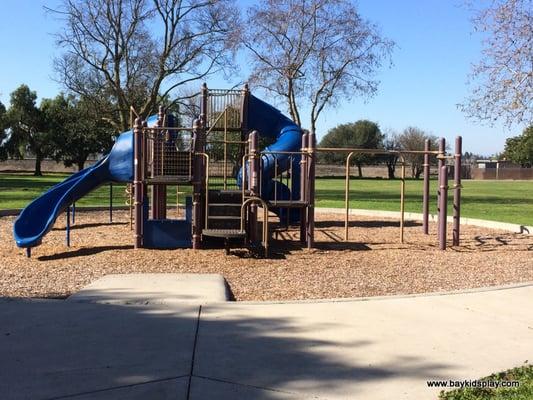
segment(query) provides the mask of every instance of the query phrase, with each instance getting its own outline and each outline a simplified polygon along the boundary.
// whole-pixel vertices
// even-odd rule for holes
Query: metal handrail
[[[205,184],[205,229],[208,229],[208,221],[209,199],[209,155],[205,153],[202,152],[194,153],[194,155],[195,155],[204,157],[206,161],[205,176],[204,182]]]
[[[245,200],[241,206],[241,223],[240,230],[244,232],[245,216],[245,210],[248,205],[252,203],[259,203],[263,209],[263,220],[262,239],[262,243],[265,250],[265,257],[268,257],[268,242],[269,220],[269,213],[268,204],[264,200],[259,197],[253,197],[249,198]]]
[[[323,148],[317,147],[314,151],[321,152],[350,152],[372,154],[384,154],[382,155],[393,154],[403,155],[406,154],[426,154],[435,155],[442,154],[438,151],[413,150],[390,150],[376,149],[354,148],[329,148],[325,147]]]

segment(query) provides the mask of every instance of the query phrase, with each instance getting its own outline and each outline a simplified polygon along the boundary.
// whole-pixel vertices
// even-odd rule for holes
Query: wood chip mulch
[[[436,226],[432,225],[430,235],[423,235],[420,222],[406,222],[405,244],[399,244],[398,221],[356,216],[352,217],[349,243],[343,242],[344,226],[341,215],[317,214],[316,231],[316,249],[306,250],[296,241],[298,231],[281,232],[270,244],[274,255],[272,259],[251,258],[246,250],[235,249],[230,256],[225,256],[222,248],[197,251],[191,249],[169,250],[132,249],[133,239],[128,220],[129,213],[116,211],[114,215],[115,223],[107,223],[107,214],[100,212],[79,212],[71,233],[71,248],[65,247],[65,218],[58,220],[54,229],[45,237],[41,246],[33,249],[32,258],[26,258],[23,250],[16,247],[12,238],[13,217],[0,217],[0,297],[65,297],[106,274],[152,272],[221,273],[226,279],[237,301],[339,298],[443,291],[533,281],[533,236],[469,226],[462,226],[461,245],[440,252],[436,237]]]

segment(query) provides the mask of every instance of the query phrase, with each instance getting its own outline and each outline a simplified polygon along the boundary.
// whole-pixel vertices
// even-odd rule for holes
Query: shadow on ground
[[[230,316],[218,315],[216,305],[201,309],[197,306],[181,305],[166,307],[162,305],[136,306],[78,303],[55,300],[28,301],[0,299],[0,318],[2,322],[0,333],[0,392],[4,400],[27,398],[38,399],[53,399],[66,397],[76,399],[139,399],[143,398],[176,399],[252,398],[256,399],[307,398],[315,389],[324,392],[347,385],[356,388],[358,383],[388,380],[400,376],[411,377],[439,376],[439,371],[448,366],[429,363],[419,358],[382,360],[377,366],[359,362],[356,355],[373,342],[343,340],[341,344],[321,335],[321,331],[342,328],[342,323],[301,325],[297,318],[253,317],[235,314]],[[339,347],[355,357],[343,357],[329,351]],[[219,396],[228,385],[235,388],[228,397]],[[286,388],[301,387],[301,391]]]
[[[38,261],[47,261],[78,257],[91,256],[103,252],[109,251],[130,250],[135,247],[132,245],[112,245],[108,246],[99,246],[83,248],[58,253],[50,255],[46,255],[37,257]]]

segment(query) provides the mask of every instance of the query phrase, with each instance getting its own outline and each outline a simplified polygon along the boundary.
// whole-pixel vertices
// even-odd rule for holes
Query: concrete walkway
[[[2,399],[161,399],[198,400],[227,399],[436,399],[439,390],[427,388],[428,379],[456,380],[473,379],[533,361],[533,285],[497,290],[438,296],[383,298],[365,301],[270,303],[213,303],[198,305],[174,301],[121,304],[111,302],[39,301],[0,301],[0,391]]]

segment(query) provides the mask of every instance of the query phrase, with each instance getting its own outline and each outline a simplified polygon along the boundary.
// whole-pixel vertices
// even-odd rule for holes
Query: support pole
[[[199,125],[203,127],[205,130],[207,127],[207,119],[208,97],[208,90],[207,85],[205,82],[202,84],[201,93],[201,97],[200,116],[200,120]]]
[[[129,193],[127,193],[127,194],[129,198],[129,205],[130,223],[130,230],[133,230],[133,214],[134,192],[134,188],[132,184],[129,184]]]
[[[143,183],[143,168],[144,166],[142,150],[143,145],[142,130],[142,118],[135,118],[133,133],[134,149],[134,180],[133,184],[134,194],[134,213],[135,217],[134,224],[134,248],[142,248],[143,244],[142,232],[143,214],[143,191],[142,187]]]
[[[75,224],[76,208],[76,203],[73,203],[72,206],[72,224]]]
[[[453,206],[453,246],[459,246],[460,242],[460,217],[461,195],[461,175],[462,153],[462,136],[457,136],[455,141],[454,170],[454,183]]]
[[[304,130],[302,137],[300,173],[300,201],[308,202],[307,193],[308,178],[307,174],[308,172],[307,167],[308,159],[307,155],[308,139],[308,132]],[[300,242],[305,244],[306,240],[306,230],[307,210],[307,206],[301,208],[300,215]]]
[[[228,122],[227,113],[227,109],[225,109],[224,112],[224,140],[223,155],[224,159],[223,164],[223,187],[225,191],[227,188],[227,168],[228,164],[227,161],[228,151],[227,147],[228,137],[227,126]]]
[[[405,171],[406,173],[405,166],[405,160],[402,155],[401,157],[402,161],[401,168],[401,176],[400,199],[400,243],[404,244],[404,222],[405,200]]]
[[[344,240],[348,242],[349,234],[349,212],[350,190],[350,166],[351,158],[355,152],[350,152],[347,157],[346,161],[345,170],[345,235]]]
[[[161,184],[154,184],[151,188],[151,203],[152,219],[166,219],[166,186]],[[160,174],[165,175],[164,161],[165,162],[164,154],[165,144],[161,142],[162,131],[157,131],[154,138],[152,141],[152,152],[153,156],[152,177],[154,176],[155,168],[161,166]],[[166,115],[162,106],[160,106],[158,112],[157,128],[163,127]]]
[[[423,233],[427,235],[429,234],[429,201],[430,179],[430,157],[429,152],[431,147],[431,143],[429,139],[425,140],[424,148],[425,154],[424,153],[423,174]]]
[[[308,165],[308,196],[309,200],[307,222],[307,245],[308,249],[314,248],[314,215],[315,193],[315,175],[316,153],[316,137],[314,133],[310,133],[308,137],[309,150]]]
[[[441,167],[439,178],[440,200],[439,209],[439,246],[440,250],[446,250],[446,242],[447,220],[447,206],[448,184],[448,167],[445,165]]]
[[[245,84],[241,92],[241,107],[240,111],[241,119],[241,136],[240,141],[246,141],[246,136],[248,132],[248,108],[250,95],[250,91],[248,85],[249,84]],[[245,153],[245,149],[241,146],[241,151],[239,154],[239,161],[243,157]]]
[[[202,199],[203,171],[203,162],[201,154],[203,151],[203,132],[200,119],[196,119],[193,123],[194,149],[193,185],[193,210],[192,233],[192,241],[193,249],[199,249],[201,244],[202,222]]]
[[[70,206],[68,206],[66,212],[66,246],[69,247],[70,247],[70,213],[71,211]]]
[[[112,223],[113,221],[113,185],[114,184],[110,183],[109,188],[109,222]]]
[[[440,138],[439,142],[437,158],[438,178],[439,183],[439,187],[437,190],[437,214],[440,215],[440,206],[441,202],[440,198],[441,194],[440,184],[441,178],[442,168],[445,164],[445,149],[446,147],[445,138]],[[438,230],[437,235],[440,236],[440,230]]]
[[[249,188],[251,196],[259,196],[259,164],[258,141],[258,132],[254,130],[250,133],[249,138],[250,168],[249,166]],[[249,217],[249,232],[250,242],[255,243],[257,240],[257,205],[254,201],[250,206]],[[263,220],[263,224],[268,223]],[[245,185],[246,181],[241,184]]]

